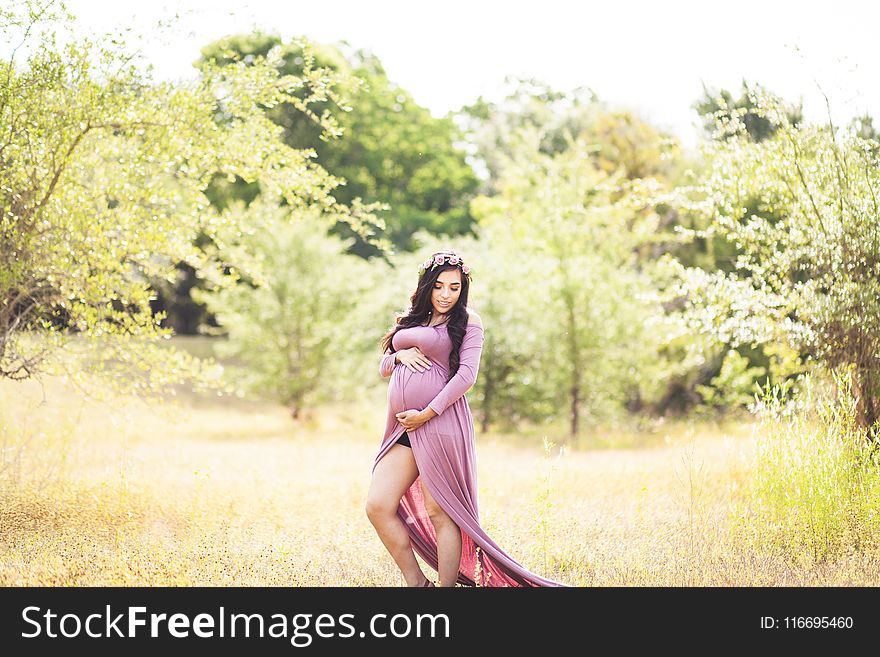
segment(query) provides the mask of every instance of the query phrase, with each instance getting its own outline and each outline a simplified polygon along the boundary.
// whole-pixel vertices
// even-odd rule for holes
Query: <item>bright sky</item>
[[[738,98],[742,79],[758,82],[793,102],[803,98],[807,120],[823,121],[827,113],[818,85],[829,95],[835,125],[868,111],[880,125],[880,39],[876,38],[880,3],[848,0],[821,1],[739,0],[723,3],[686,0],[605,0],[601,2],[546,0],[535,2],[484,0],[334,0],[330,3],[296,0],[173,0],[145,1],[67,0],[66,5],[89,31],[103,31],[116,26],[131,27],[134,34],[145,35],[140,47],[159,78],[187,78],[202,46],[222,36],[256,28],[288,38],[299,35],[321,42],[348,41],[353,47],[369,49],[380,58],[390,78],[409,91],[417,102],[439,117],[481,96],[498,100],[505,75],[533,76],[562,91],[587,86],[613,107],[628,108],[692,146],[698,135],[698,120],[690,105],[701,96],[702,86],[731,89]],[[171,21],[170,30],[156,31],[159,20]]]

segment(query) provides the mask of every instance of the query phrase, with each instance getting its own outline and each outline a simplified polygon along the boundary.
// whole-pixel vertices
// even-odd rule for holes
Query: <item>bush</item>
[[[769,389],[759,396],[757,406],[762,416],[761,431],[750,495],[746,507],[739,510],[738,529],[745,539],[793,561],[821,562],[842,557],[853,552],[874,550],[880,547],[880,452],[869,436],[869,431],[858,425],[856,404],[850,392],[851,380],[849,373],[835,376],[840,395],[836,398],[819,399],[814,404],[801,397],[800,407],[780,401],[786,396],[782,386]],[[812,385],[808,383],[804,391],[809,396]]]

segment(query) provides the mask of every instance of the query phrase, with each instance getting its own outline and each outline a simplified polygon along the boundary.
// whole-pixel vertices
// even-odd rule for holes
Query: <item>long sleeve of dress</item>
[[[380,362],[379,369],[380,375],[384,378],[391,376],[395,362],[395,353],[388,349]]]
[[[460,362],[458,371],[428,405],[432,408],[437,415],[441,414],[451,405],[466,393],[475,383],[479,368],[484,338],[483,326],[475,324],[468,324],[460,349]]]

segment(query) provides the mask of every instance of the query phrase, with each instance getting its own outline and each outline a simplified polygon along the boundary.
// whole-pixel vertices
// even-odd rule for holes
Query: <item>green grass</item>
[[[865,553],[876,554],[880,548],[880,455],[877,447],[856,424],[854,404],[851,397],[842,394],[837,402],[817,402],[818,413],[812,418],[801,414],[786,418],[770,415],[761,426],[750,493],[738,511],[737,532],[744,542],[756,543],[782,558],[810,567],[816,564],[836,563]]]

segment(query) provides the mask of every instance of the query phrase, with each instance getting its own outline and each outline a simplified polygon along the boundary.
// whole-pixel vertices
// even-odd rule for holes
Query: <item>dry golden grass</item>
[[[48,381],[44,394],[38,383],[0,384],[0,585],[86,586],[90,585],[325,586],[395,586],[403,583],[363,512],[372,463],[384,425],[384,388],[358,405],[345,405],[295,425],[281,407],[238,400],[185,399],[176,407],[158,407],[120,398],[108,403],[89,403],[57,381]],[[638,447],[545,453],[538,441],[499,435],[478,435],[480,519],[490,535],[515,558],[540,574],[578,586],[878,585],[878,558],[863,554],[825,564],[793,563],[739,543],[731,532],[733,507],[745,496],[756,442],[750,423],[721,428],[684,424],[632,441]]]

